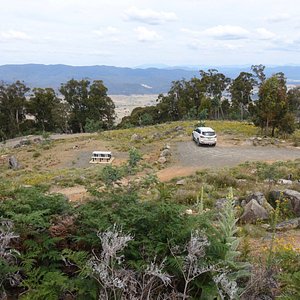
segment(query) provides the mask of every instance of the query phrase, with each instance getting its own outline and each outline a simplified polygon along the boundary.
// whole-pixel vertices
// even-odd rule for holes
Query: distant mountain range
[[[108,89],[108,94],[112,95],[117,94],[123,95],[138,94],[157,94],[167,92],[170,88],[172,81],[184,79],[188,80],[195,76],[199,78],[199,69],[215,68],[230,78],[234,78],[242,71],[250,71],[250,67],[245,66],[241,67],[237,66],[221,67],[195,67],[191,66],[183,67],[176,67],[160,66],[160,68],[143,66],[138,68],[125,68],[110,66],[80,66],[56,65],[30,64],[24,64],[22,65],[4,65],[0,66],[0,80],[9,83],[19,80],[23,81],[30,87],[51,87],[57,90],[60,87],[61,83],[65,83],[72,78],[77,79],[102,80]],[[265,68],[268,76],[278,72],[283,72],[288,79],[288,83],[293,84],[300,84],[300,66],[273,66]]]

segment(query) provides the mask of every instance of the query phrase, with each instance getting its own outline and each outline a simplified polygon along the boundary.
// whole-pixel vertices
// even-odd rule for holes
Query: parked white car
[[[192,131],[192,140],[196,142],[198,146],[206,144],[207,145],[215,146],[217,142],[217,136],[215,132],[212,128],[208,127],[199,127]]]

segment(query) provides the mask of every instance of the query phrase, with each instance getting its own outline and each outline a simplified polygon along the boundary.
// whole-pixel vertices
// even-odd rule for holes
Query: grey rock
[[[219,211],[223,210],[226,204],[227,200],[226,198],[219,198],[221,199],[217,199],[215,203],[215,208]]]
[[[175,129],[175,131],[181,131],[185,129],[181,126],[176,126]]]
[[[19,144],[22,146],[29,145],[31,144],[31,141],[28,139],[24,139],[20,140]]]
[[[164,149],[160,154],[161,157],[164,157],[171,156],[171,151],[168,149]]]
[[[276,225],[276,230],[280,231],[284,231],[294,229],[296,229],[300,227],[300,218],[296,218],[294,219],[288,220],[280,223]]]
[[[270,212],[274,210],[272,206],[269,204],[264,195],[262,192],[257,192],[250,194],[246,199],[241,202],[241,206],[244,207],[253,199],[257,201],[259,205],[260,205],[268,211],[266,212]]]
[[[42,141],[42,139],[38,137],[37,137],[33,139],[33,142],[36,143],[41,143]]]
[[[285,196],[288,200],[292,210],[296,215],[296,216],[300,216],[300,192],[293,190],[288,189],[283,192],[284,198]]]
[[[269,215],[269,214],[266,209],[259,204],[255,199],[251,199],[249,203],[246,204],[243,215],[240,217],[240,221],[243,223],[254,223],[259,220],[264,220],[268,219]]]
[[[257,201],[260,205],[263,205],[266,200],[266,199],[263,193],[261,192],[255,192],[251,194],[245,199],[246,203],[248,203],[253,199]]]
[[[18,161],[15,156],[11,156],[8,161],[9,163],[9,167],[12,169],[18,169],[20,166]]]
[[[278,182],[278,184],[288,185],[292,185],[293,183],[293,181],[291,180],[284,179],[280,179],[276,182]]]
[[[184,179],[180,180],[179,179],[176,183],[176,185],[185,185],[186,184],[186,180]]]

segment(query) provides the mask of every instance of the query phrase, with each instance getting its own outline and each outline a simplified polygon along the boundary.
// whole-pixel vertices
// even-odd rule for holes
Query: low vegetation
[[[31,169],[10,170],[6,165],[1,165],[0,202],[0,277],[2,298],[37,299],[236,299],[253,299],[257,296],[287,299],[297,299],[299,292],[298,266],[300,262],[299,250],[294,242],[284,244],[275,231],[267,231],[266,225],[275,226],[282,221],[293,218],[294,214],[283,201],[269,197],[269,191],[278,188],[277,180],[281,178],[293,178],[291,189],[300,191],[299,180],[300,160],[269,164],[262,162],[246,162],[236,167],[217,170],[198,170],[195,175],[184,178],[184,183],[178,184],[178,178],[162,184],[155,175],[158,166],[142,159],[152,135],[156,132],[168,132],[157,140],[153,139],[152,146],[159,147],[175,134],[174,128],[181,125],[185,139],[196,121],[186,121],[140,128],[108,131],[102,132],[94,139],[105,140],[113,145],[115,140],[119,140],[128,153],[128,160],[121,164],[96,168],[92,167],[83,169],[71,168],[51,170],[35,170],[34,165],[40,157],[33,153],[44,153],[38,150],[41,145],[31,145],[13,150],[17,153],[25,152],[30,157]],[[238,221],[244,209],[236,204],[237,199],[245,199],[249,192],[262,191],[274,209],[274,215],[269,220],[258,221],[253,224],[243,224]],[[246,139],[257,132],[256,126],[246,123],[209,121],[208,125],[232,137]],[[79,185],[85,187],[88,193],[84,201],[71,202],[64,195],[50,192],[53,187],[70,187]],[[146,140],[132,141],[128,132],[143,136]],[[216,205],[217,199],[227,199],[221,211]],[[51,141],[49,151],[60,145],[60,141]],[[272,243],[259,242],[269,237]],[[175,139],[182,139],[179,134]]]

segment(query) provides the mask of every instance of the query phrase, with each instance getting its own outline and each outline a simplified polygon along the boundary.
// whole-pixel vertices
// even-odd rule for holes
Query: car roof
[[[212,128],[208,127],[198,127],[198,129],[200,129],[202,131],[210,132],[214,132],[214,130]]]

